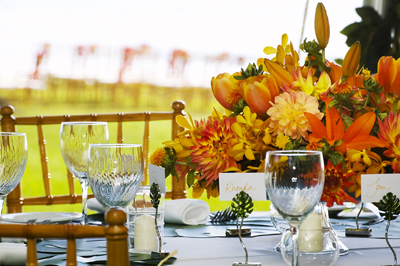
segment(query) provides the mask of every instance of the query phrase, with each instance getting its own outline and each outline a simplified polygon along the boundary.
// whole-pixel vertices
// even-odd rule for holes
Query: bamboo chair
[[[70,115],[46,116],[14,117],[14,107],[9,105],[1,107],[0,111],[1,117],[1,130],[4,132],[16,132],[16,126],[21,125],[29,125],[37,127],[42,173],[45,191],[45,196],[27,198],[22,195],[21,181],[17,186],[7,197],[7,213],[23,212],[23,205],[41,205],[64,204],[73,204],[82,202],[82,196],[75,193],[74,184],[74,178],[68,170],[68,179],[69,195],[53,195],[51,191],[49,164],[49,160],[46,149],[46,138],[45,140],[43,125],[60,124],[65,121],[102,121],[110,123],[117,123],[117,143],[123,143],[124,139],[123,122],[135,122],[139,121],[144,122],[143,144],[142,142],[145,170],[145,179],[144,184],[148,184],[148,161],[149,155],[150,121],[166,121],[170,120],[172,123],[172,134],[170,135],[173,139],[184,129],[178,125],[175,120],[177,115],[184,115],[185,102],[181,101],[174,101],[172,104],[172,111],[168,112],[151,112],[100,114]],[[172,190],[167,192],[165,197],[175,199],[186,198],[185,180],[177,181],[176,178],[172,178]],[[94,196],[89,195],[88,199]]]
[[[0,224],[0,237],[27,238],[27,266],[38,266],[36,244],[36,239],[41,238],[46,238],[67,239],[67,259],[66,266],[77,266],[76,249],[76,239],[87,238],[93,238],[106,237],[107,243],[107,265],[112,266],[118,265],[125,266],[130,265],[129,258],[128,233],[128,229],[124,224],[127,218],[126,214],[123,210],[111,209],[106,214],[106,221],[108,225],[104,226],[96,226],[72,224],[20,224]]]

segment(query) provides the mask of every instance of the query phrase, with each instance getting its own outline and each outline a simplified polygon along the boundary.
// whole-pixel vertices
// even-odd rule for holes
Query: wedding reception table
[[[201,266],[206,265],[210,266],[231,265],[235,262],[245,262],[245,253],[237,237],[224,237],[225,228],[232,227],[232,225],[208,224],[206,225],[191,226],[175,224],[165,224],[165,236],[163,249],[171,252],[176,249],[178,252],[174,257],[177,259],[172,264],[179,266]],[[349,249],[349,254],[339,257],[336,265],[340,266],[375,265],[393,265],[393,256],[384,239],[384,232],[386,225],[386,221],[373,225],[369,226],[372,230],[372,237],[345,237],[345,227],[355,227],[355,218],[338,218],[331,221],[341,240]],[[271,224],[268,212],[260,212],[253,215],[247,219],[246,226],[251,227],[253,236],[242,238],[245,244],[249,253],[249,262],[259,262],[263,265],[286,265],[283,260],[281,254],[274,251],[274,248],[280,240],[281,236]],[[389,232],[390,243],[400,255],[400,219],[392,221]],[[88,244],[95,250],[99,250],[95,241]],[[360,224],[371,219],[364,218],[360,220]],[[86,258],[81,260],[81,265],[89,265],[84,262]],[[64,265],[62,263],[53,265]],[[101,247],[103,242],[99,242]],[[104,257],[104,248],[102,251]],[[101,259],[101,255],[97,258]]]

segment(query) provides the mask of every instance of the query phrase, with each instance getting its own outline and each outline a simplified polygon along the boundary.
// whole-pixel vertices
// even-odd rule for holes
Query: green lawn
[[[121,87],[112,94],[106,89],[93,88],[89,86],[84,86],[78,90],[74,90],[73,94],[76,98],[70,95],[68,87],[59,87],[67,81],[61,80],[56,88],[50,82],[49,89],[41,91],[11,90],[0,90],[2,105],[13,105],[16,109],[14,116],[101,113],[129,112],[144,111],[160,111],[171,110],[170,105],[173,100],[180,99],[185,101],[187,105],[185,111],[190,113],[196,119],[204,118],[211,114],[214,105],[221,111],[219,105],[213,98],[211,90],[204,89],[186,88],[178,89],[159,87],[139,86],[133,87],[140,92],[133,93],[131,88],[126,85]],[[27,197],[33,196],[44,195],[44,187],[42,182],[39,152],[37,145],[37,128],[30,126],[18,126],[17,131],[27,133],[29,151],[28,164],[22,180],[23,188],[23,195]],[[68,194],[68,189],[66,181],[66,167],[61,156],[59,145],[59,126],[48,125],[44,126],[51,179],[51,183],[53,194]],[[157,122],[152,124],[150,129],[151,133],[150,151],[161,145],[162,142],[170,139],[170,122]],[[124,124],[125,143],[142,143],[143,124],[136,122]],[[68,211],[81,212],[81,204],[73,205],[31,206],[24,207],[24,212],[49,211]],[[212,211],[225,209],[231,202],[222,202],[217,199],[207,199],[206,194],[201,198],[208,202]],[[269,202],[255,202],[255,210],[264,211],[269,209]],[[110,136],[110,142],[116,142],[116,125],[109,124]],[[78,194],[81,190],[79,184],[76,180],[75,189]],[[191,198],[191,189],[187,193]]]

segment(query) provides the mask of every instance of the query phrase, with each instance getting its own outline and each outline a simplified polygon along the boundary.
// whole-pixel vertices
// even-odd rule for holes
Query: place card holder
[[[363,209],[363,203],[361,203],[360,211],[358,213],[356,217],[356,228],[346,228],[345,230],[345,234],[346,236],[365,237],[370,237],[372,234],[372,229],[370,228],[365,227],[361,228],[359,226],[359,217]]]
[[[225,232],[225,235],[228,237],[235,237],[239,236],[239,229],[235,228],[227,228]],[[241,234],[241,236],[251,236],[251,229],[249,228],[242,228],[240,232]]]

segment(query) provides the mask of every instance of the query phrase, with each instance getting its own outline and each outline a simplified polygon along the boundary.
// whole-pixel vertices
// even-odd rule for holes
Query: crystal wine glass
[[[133,200],[143,180],[144,174],[143,154],[141,145],[137,144],[92,144],[89,149],[88,166],[88,181],[95,197],[107,210],[114,207],[126,208]]]
[[[87,165],[89,145],[95,143],[107,143],[109,137],[107,123],[105,122],[64,122],[61,124],[60,141],[61,153],[66,164],[70,172],[79,180],[82,190],[82,213],[81,224],[88,224],[87,215],[87,198],[88,192],[87,169]]]
[[[0,222],[5,197],[17,186],[21,179],[25,170],[27,161],[27,153],[28,149],[26,137],[26,133],[6,132],[0,132]]]
[[[290,225],[293,238],[293,243],[292,266],[298,266],[298,246],[297,242],[300,225],[320,200],[324,184],[324,166],[322,153],[318,151],[294,150],[286,150],[282,151],[268,151],[266,155],[265,164],[265,182],[268,195],[271,202],[277,211]]]

